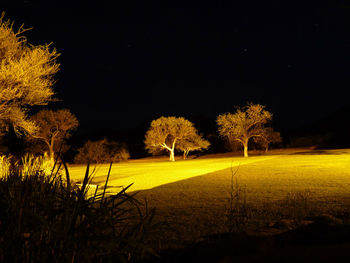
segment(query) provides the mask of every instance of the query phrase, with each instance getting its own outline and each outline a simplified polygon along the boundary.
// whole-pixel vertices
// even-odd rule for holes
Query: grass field
[[[130,190],[132,191],[150,189],[162,185],[179,181],[229,168],[275,158],[277,156],[257,156],[249,158],[237,157],[220,157],[222,158],[215,157],[200,159],[181,160],[174,162],[170,162],[165,159],[154,159],[132,160],[128,162],[113,164],[108,184],[110,188],[116,188],[117,192],[119,187],[125,187],[130,184],[134,183]],[[91,165],[90,170],[94,177],[93,183],[103,185],[105,182],[109,168],[109,164],[99,164],[97,165]],[[69,168],[71,179],[78,181],[82,181],[86,170],[86,166],[76,165],[71,165]]]
[[[196,159],[173,162],[152,159],[132,160],[126,163],[114,164],[112,171],[109,184],[113,188],[135,183],[130,190],[142,190],[138,195],[139,199],[146,198],[149,206],[156,208],[157,221],[169,223],[161,232],[161,240],[172,244],[198,241],[204,236],[227,231],[227,213],[230,199],[232,174],[235,173],[234,178],[241,190],[240,195],[246,201],[247,205],[255,208],[254,217],[260,216],[263,220],[260,227],[268,226],[276,217],[280,219],[287,214],[281,210],[286,202],[295,201],[294,212],[302,206],[307,206],[315,213],[340,213],[339,211],[350,211],[350,149],[332,150],[320,150],[295,149],[291,150],[273,151],[269,154],[246,158],[234,156],[206,156]],[[108,165],[100,165],[94,178],[95,183],[103,184],[108,170]],[[77,180],[81,179],[84,174],[85,166],[69,166],[72,179]]]

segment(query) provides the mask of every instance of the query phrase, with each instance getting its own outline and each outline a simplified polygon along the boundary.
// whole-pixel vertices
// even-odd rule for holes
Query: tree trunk
[[[248,140],[244,140],[243,147],[244,145],[244,157],[248,157]]]
[[[187,159],[187,157],[190,151],[188,150],[184,150],[183,157],[183,159]]]
[[[55,161],[54,149],[53,145],[50,145],[49,148],[49,157],[51,162],[54,163]]]
[[[174,154],[174,149],[171,149],[170,151],[170,155],[169,160],[171,161],[175,161]]]
[[[175,138],[172,144],[172,148],[168,151],[170,151],[170,156],[169,160],[171,161],[175,161],[174,153],[175,149],[176,138]]]

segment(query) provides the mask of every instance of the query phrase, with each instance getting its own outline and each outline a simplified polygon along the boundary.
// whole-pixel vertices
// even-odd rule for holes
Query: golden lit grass
[[[222,157],[209,156],[198,159],[174,162],[143,160],[119,164],[115,164],[111,177],[111,184],[115,186],[135,182],[134,190],[139,189],[147,189],[138,194],[139,199],[146,198],[150,207],[156,207],[157,220],[169,222],[169,227],[161,232],[162,238],[171,243],[195,241],[206,235],[226,231],[225,215],[227,211],[231,182],[231,164],[240,187],[245,188],[247,203],[264,208],[267,204],[280,206],[289,192],[296,193],[302,193],[307,192],[310,204],[316,208],[326,212],[339,207],[350,208],[350,150],[336,150],[312,151],[305,149],[294,150],[275,151],[267,155],[255,156],[247,158],[237,157]],[[107,173],[107,166],[102,165],[94,181],[103,182]],[[75,167],[70,168],[75,179],[83,174],[84,167]]]
[[[266,204],[281,206],[281,202],[285,199],[288,192],[296,193],[308,191],[310,198],[309,203],[317,209],[325,211],[341,206],[350,206],[350,150],[335,150],[319,152],[310,152],[301,150],[292,155],[289,151],[274,155],[272,159],[261,156],[254,157],[255,162],[240,165],[236,174],[240,186],[245,189],[247,202],[263,209]],[[179,240],[194,241],[206,235],[227,231],[225,214],[228,207],[228,199],[230,195],[231,177],[231,169],[227,168],[200,176],[165,185],[139,193],[139,197],[147,198],[149,205],[157,208],[157,213],[160,218],[169,222],[171,227],[164,235],[175,243]],[[234,166],[233,170],[238,169]]]
[[[212,158],[200,159],[182,160],[174,162],[154,160],[131,161],[122,163],[113,164],[110,177],[108,184],[109,187],[125,187],[133,182],[134,184],[130,190],[134,191],[148,189],[156,187],[165,184],[183,180],[221,170],[226,169],[232,166],[243,165],[259,161],[267,160],[271,158],[275,158],[275,156],[259,156],[255,157],[247,158],[240,157]],[[100,164],[98,165],[92,165],[91,169],[95,169],[93,183],[103,185],[106,179],[106,175],[108,174],[109,164]],[[69,168],[70,175],[73,180],[80,181],[83,179],[86,167],[82,166],[71,165]]]
[[[233,170],[238,169],[237,176],[240,185],[246,187],[247,193],[264,193],[263,199],[279,199],[284,196],[286,191],[296,191],[309,190],[320,196],[328,195],[339,196],[350,192],[350,150],[309,151],[301,149],[299,150],[278,152],[274,154],[257,156],[247,158],[239,157],[216,157],[186,160],[182,160],[174,162],[154,160],[137,160],[113,164],[108,186],[126,186],[133,182],[134,184],[130,190],[141,190],[153,188],[165,184],[177,182],[181,185],[190,181],[178,182],[199,176],[197,188],[207,184],[211,187],[225,188],[229,186],[229,181],[231,177],[231,166]],[[97,165],[93,182],[97,184],[104,184],[108,172],[109,164]],[[71,178],[78,181],[83,179],[86,166],[71,165],[69,169]]]

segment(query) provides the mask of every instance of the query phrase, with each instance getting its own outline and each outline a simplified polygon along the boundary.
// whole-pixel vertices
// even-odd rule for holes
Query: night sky
[[[184,8],[158,5],[154,3],[140,4],[132,0],[132,6],[112,6],[111,2],[95,1],[92,5],[85,1],[74,1],[70,3],[50,1],[43,2],[29,1],[1,1],[7,18],[15,21],[15,26],[23,24],[34,29],[26,34],[30,43],[37,44],[52,42],[60,53],[61,69],[54,88],[61,102],[52,103],[50,107],[67,107],[77,116],[81,123],[80,130],[107,128],[112,129],[129,129],[162,116],[174,115],[179,116],[202,115],[213,119],[220,113],[233,112],[235,106],[243,106],[247,101],[264,104],[274,115],[275,124],[282,129],[295,128],[324,117],[349,103],[347,92],[350,86],[350,7],[339,1],[332,1],[328,4],[312,1],[299,5],[294,1],[234,1],[231,5],[219,4],[212,6],[202,4]]]

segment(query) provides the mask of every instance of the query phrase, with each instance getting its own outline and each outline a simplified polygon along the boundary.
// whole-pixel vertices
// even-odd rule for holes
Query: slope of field
[[[240,165],[244,165],[256,162],[260,162],[266,160],[277,157],[275,156],[257,156],[248,158],[238,157],[222,157],[220,158],[214,157],[202,159],[196,159],[182,160],[174,162],[154,160],[139,160],[113,164],[108,184],[110,191],[114,188],[118,191],[123,187],[125,187],[132,183],[134,185],[129,189],[133,191],[150,189],[161,185],[178,181],[233,167]],[[107,164],[100,164],[98,165],[92,165],[90,168],[93,175],[94,176],[93,183],[96,184],[104,185],[108,173],[109,165]],[[71,179],[75,181],[82,181],[85,173],[86,168],[85,166],[69,165],[69,171]]]

